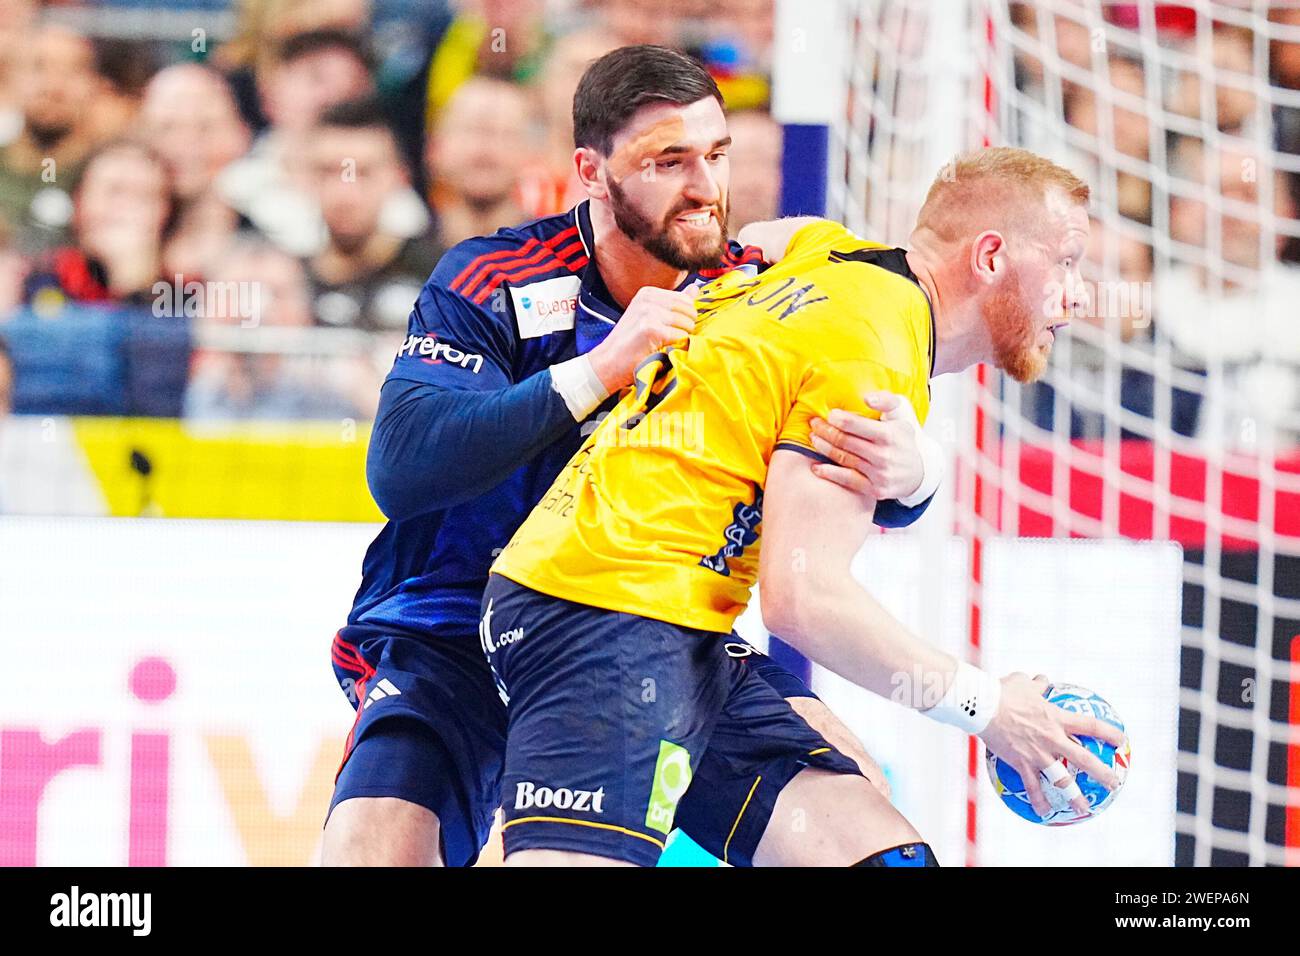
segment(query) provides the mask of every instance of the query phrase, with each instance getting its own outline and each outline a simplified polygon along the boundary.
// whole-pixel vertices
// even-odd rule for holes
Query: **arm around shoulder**
[[[824,221],[818,217],[803,216],[751,223],[741,229],[736,238],[743,246],[753,246],[762,250],[764,262],[775,263],[783,258],[794,235],[802,228],[813,223]]]

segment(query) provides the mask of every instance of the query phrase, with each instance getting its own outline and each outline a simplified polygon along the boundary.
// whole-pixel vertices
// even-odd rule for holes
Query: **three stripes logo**
[[[370,691],[362,708],[367,709],[374,703],[385,698],[390,697],[401,696],[401,691],[387,678],[382,678],[378,682]]]

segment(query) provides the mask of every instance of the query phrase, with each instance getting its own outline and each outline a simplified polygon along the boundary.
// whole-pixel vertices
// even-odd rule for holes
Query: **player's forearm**
[[[910,681],[918,673],[932,685],[942,679],[941,695],[956,667],[955,660],[919,638],[892,617],[852,576],[851,563],[870,532],[875,504],[867,498],[816,477],[806,456],[780,449],[772,455],[765,492],[759,592],[765,626],[813,660],[864,688],[888,697],[896,696],[901,674]],[[910,694],[905,702],[920,707],[919,695]]]
[[[387,517],[397,520],[462,503],[496,486],[518,467],[536,456],[575,425],[563,398],[552,389],[550,372],[541,372],[520,383],[497,390],[482,392],[456,390],[402,380],[385,382],[367,459],[367,478],[373,498]]]
[[[866,689],[920,710],[938,698],[925,699],[915,690],[928,690],[942,694],[956,669],[957,660],[910,632],[849,575],[847,566],[829,578],[810,574],[789,598],[773,628],[786,641],[815,662]],[[923,682],[918,689],[913,686],[918,678]]]

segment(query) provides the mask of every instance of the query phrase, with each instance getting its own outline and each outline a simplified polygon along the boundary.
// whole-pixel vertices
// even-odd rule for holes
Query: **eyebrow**
[[[674,144],[661,150],[660,155],[675,155],[693,152],[692,148],[684,144]],[[732,136],[727,136],[714,142],[706,152],[709,153],[713,152],[720,148],[731,145],[732,141]]]

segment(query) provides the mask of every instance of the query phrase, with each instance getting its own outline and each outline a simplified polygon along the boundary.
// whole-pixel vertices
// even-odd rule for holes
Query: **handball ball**
[[[1040,818],[1031,805],[1021,777],[1017,771],[986,749],[986,765],[991,780],[1001,800],[1017,815],[1032,822],[1052,826],[1062,826],[1084,821],[1100,813],[1110,805],[1123,787],[1130,761],[1130,747],[1126,734],[1123,746],[1118,750],[1110,744],[1093,737],[1075,736],[1076,740],[1115,772],[1120,784],[1114,791],[1108,791],[1068,760],[1063,760],[1091,807],[1091,814],[1081,815],[1072,807],[1063,791],[1049,782],[1045,774],[1039,773],[1043,791],[1052,809],[1045,818]],[[1043,696],[1050,702],[1066,710],[1095,717],[1124,731],[1124,724],[1111,705],[1096,693],[1075,685],[1057,683],[1049,686]]]

